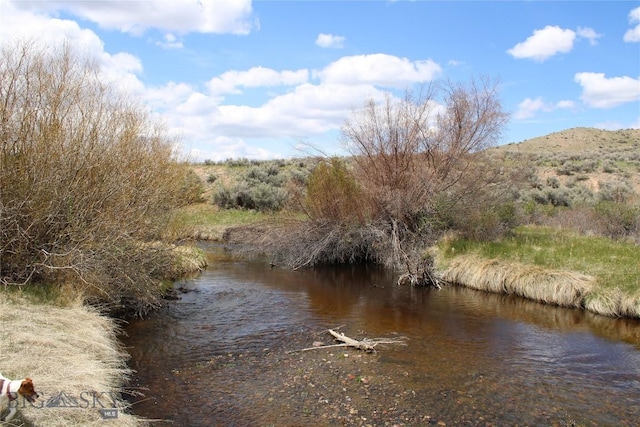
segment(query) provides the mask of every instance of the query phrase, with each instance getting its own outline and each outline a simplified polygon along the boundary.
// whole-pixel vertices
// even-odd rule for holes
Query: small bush
[[[280,168],[274,164],[261,164],[263,165],[251,167],[245,176],[246,180],[251,184],[263,183],[278,187],[282,187],[286,179],[280,172]]]
[[[623,203],[608,201],[601,201],[595,205],[595,212],[603,225],[607,235],[613,238],[620,238],[637,235],[640,231],[640,206]]]
[[[633,190],[628,184],[624,183],[617,183],[605,182],[600,184],[600,190],[598,194],[599,200],[603,201],[607,201],[619,203],[624,203],[627,201],[635,194]]]
[[[522,221],[519,217],[515,204],[511,203],[504,203],[475,211],[470,215],[464,218],[464,221],[458,223],[455,228],[461,235],[479,241],[491,241],[502,237]]]
[[[545,192],[546,198],[549,203],[556,207],[561,206],[567,207],[571,206],[571,199],[569,193],[566,189],[547,189]]]
[[[184,204],[193,203],[197,203],[202,201],[202,196],[204,189],[202,182],[198,176],[193,170],[189,168],[186,173],[183,179],[183,183],[180,189],[181,194],[182,192]]]
[[[560,187],[560,184],[559,180],[555,177],[548,177],[546,182],[549,187],[556,189]]]
[[[281,210],[288,198],[288,193],[284,189],[263,183],[261,183],[251,189],[250,196],[253,208],[261,212],[275,212]]]
[[[225,187],[220,188],[213,196],[213,203],[219,207],[225,209],[239,209],[256,210],[262,212],[273,212],[281,210],[288,200],[288,193],[285,189],[264,183],[250,184],[245,181],[242,181],[229,188]]]
[[[240,158],[238,159],[228,159],[224,162],[230,167],[234,167],[236,168],[249,166],[250,165],[250,161],[248,159],[244,158]]]
[[[602,165],[602,171],[605,173],[614,173],[618,171],[618,168],[613,161],[609,160],[606,160]]]
[[[565,161],[565,162],[555,170],[558,175],[562,175],[571,176],[580,171],[580,167],[576,163],[569,161]]]
[[[306,199],[303,208],[312,219],[326,219],[338,222],[364,222],[367,216],[366,205],[362,192],[356,181],[354,176],[343,161],[334,157],[330,161],[321,163],[315,168],[308,180]]]
[[[599,164],[599,160],[584,160],[582,164],[580,170],[583,173],[592,173],[596,171]]]

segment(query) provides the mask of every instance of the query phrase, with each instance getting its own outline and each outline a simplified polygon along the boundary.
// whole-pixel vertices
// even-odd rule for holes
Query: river
[[[236,259],[213,245],[207,247],[210,267],[199,276],[174,284],[182,290],[181,298],[146,319],[133,321],[126,326],[124,341],[131,355],[130,365],[136,372],[132,386],[143,391],[144,397],[132,397],[133,413],[159,421],[155,425],[179,426],[358,425],[563,425],[632,426],[640,422],[640,321],[629,319],[612,319],[577,310],[547,306],[510,296],[489,294],[459,287],[446,287],[440,291],[396,286],[392,273],[373,266],[330,267],[296,272],[270,267],[267,262]],[[406,346],[383,345],[374,356],[350,348],[288,353],[309,346],[318,339],[333,344],[323,330],[339,327],[352,338],[407,337]],[[359,374],[342,378],[340,369],[351,369]]]

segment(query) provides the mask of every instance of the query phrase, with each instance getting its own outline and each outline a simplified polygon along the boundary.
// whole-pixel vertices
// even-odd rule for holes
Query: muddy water
[[[132,356],[131,365],[137,372],[134,386],[144,388],[145,397],[134,399],[133,413],[162,421],[155,425],[187,426],[242,425],[424,425],[441,423],[448,425],[637,425],[640,421],[640,323],[633,320],[603,318],[576,310],[551,307],[511,297],[495,295],[454,287],[437,291],[394,286],[395,277],[381,269],[369,267],[330,268],[299,272],[271,269],[267,263],[235,260],[212,246],[209,269],[199,277],[175,284],[185,290],[181,299],[147,319],[127,324],[125,342]],[[315,394],[330,377],[314,376],[314,384],[299,384],[304,368],[292,363],[308,363],[311,358],[331,358],[327,350],[311,351],[285,357],[287,351],[310,346],[315,339],[331,340],[316,333],[344,324],[343,331],[354,338],[407,336],[407,347],[387,346],[371,357],[340,349],[335,352],[368,369],[371,389],[348,390],[340,385],[334,390],[325,385],[328,398]],[[357,390],[366,391],[359,412],[353,406]],[[343,390],[349,403],[328,404],[330,398],[337,402]],[[375,378],[383,378],[388,387],[374,385]],[[297,378],[284,378],[296,369],[301,373]],[[395,394],[388,398],[383,393],[392,386]],[[337,413],[349,409],[341,419]]]

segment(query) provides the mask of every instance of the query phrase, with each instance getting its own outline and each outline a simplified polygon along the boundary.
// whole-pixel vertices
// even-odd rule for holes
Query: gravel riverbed
[[[246,353],[232,353],[216,355],[205,361],[174,369],[165,375],[164,393],[169,396],[180,392],[189,394],[189,410],[181,406],[167,407],[162,394],[147,395],[145,405],[167,422],[157,421],[151,425],[183,426],[460,426],[531,425],[566,426],[579,425],[552,408],[536,414],[536,423],[516,421],[519,408],[527,404],[517,399],[486,405],[486,395],[481,403],[473,394],[473,390],[497,386],[484,382],[480,373],[473,378],[473,385],[463,390],[450,389],[445,384],[434,386],[425,385],[421,378],[413,378],[410,366],[393,363],[393,355],[400,351],[410,351],[410,347],[382,344],[376,353],[366,353],[356,349],[340,347],[315,349],[308,351],[296,351],[310,346],[320,338],[300,333],[287,335],[286,341],[273,347]],[[324,344],[335,344],[328,335],[322,338]]]

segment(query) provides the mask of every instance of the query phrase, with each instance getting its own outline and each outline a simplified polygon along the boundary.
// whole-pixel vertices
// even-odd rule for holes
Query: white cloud
[[[73,45],[80,46],[90,51],[103,52],[103,43],[93,31],[81,28],[75,21],[51,18],[42,13],[36,13],[18,8],[11,2],[7,0],[0,0],[0,8],[2,12],[0,30],[0,41],[4,42],[16,39],[32,39],[53,46],[59,46],[65,41],[70,41]]]
[[[0,25],[0,42],[5,43],[11,43],[15,41],[28,40],[38,45],[50,49],[61,48],[64,43],[68,43],[82,55],[93,58],[100,67],[101,80],[106,83],[110,83],[123,90],[129,92],[139,93],[144,87],[138,77],[143,71],[143,65],[139,58],[127,52],[109,53],[104,50],[104,43],[92,30],[82,28],[74,21],[49,17],[41,13],[34,13],[26,9],[15,7],[15,4],[6,0],[0,0],[0,6],[2,10],[2,25]]]
[[[512,48],[506,51],[516,59],[531,59],[538,62],[543,62],[556,54],[566,53],[572,50],[575,42],[581,38],[587,39],[592,46],[597,44],[597,39],[601,37],[594,29],[587,27],[578,27],[576,32],[570,29],[563,29],[558,26],[552,26],[548,25],[541,29],[534,30],[533,35],[529,36],[525,41],[517,44]]]
[[[576,104],[574,101],[568,100],[563,100],[556,103],[554,109],[572,109],[576,108]]]
[[[219,105],[216,114],[209,116],[207,125],[226,135],[245,138],[264,138],[287,137],[301,138],[337,129],[340,127],[353,108],[362,104],[367,97],[382,98],[381,92],[365,85],[315,85],[306,83],[296,87],[293,91],[273,98],[261,106],[253,107],[242,105]]]
[[[275,152],[258,147],[249,145],[240,138],[231,138],[222,136],[214,138],[207,146],[211,149],[189,147],[185,145],[182,146],[183,151],[188,153],[189,160],[198,161],[210,160],[217,161],[222,161],[232,158],[246,158],[263,160],[272,159],[281,159],[285,157],[282,153]]]
[[[640,42],[640,7],[633,9],[629,14],[629,20],[630,24],[636,24],[634,27],[626,31],[623,38],[624,42]]]
[[[261,67],[254,67],[246,71],[228,71],[219,76],[212,79],[207,83],[209,90],[214,94],[240,93],[238,87],[258,87],[281,86],[291,86],[303,83],[307,81],[309,77],[309,73],[307,69],[302,69],[294,71],[285,70],[280,72],[272,69]]]
[[[639,101],[640,99],[640,78],[633,78],[628,76],[607,78],[604,73],[583,72],[575,74],[574,80],[582,86],[581,100],[589,106],[596,108],[611,108],[625,103]]]
[[[324,83],[333,84],[367,84],[388,87],[402,88],[407,85],[433,80],[441,71],[440,65],[430,59],[414,61],[408,59],[386,54],[371,54],[367,55],[348,56],[341,58],[314,74]]]
[[[542,29],[535,30],[532,36],[528,37],[525,41],[517,44],[506,52],[519,59],[524,58],[542,62],[556,54],[569,52],[573,48],[573,44],[576,37],[576,33],[569,29],[563,29],[557,26],[547,26]]]
[[[187,98],[195,90],[190,84],[183,83],[170,82],[163,86],[153,88],[147,88],[146,93],[145,93],[147,102],[160,104],[171,105]]]
[[[122,2],[118,1],[13,1],[13,3],[18,8],[51,12],[65,11],[73,15],[93,22],[106,29],[113,29],[128,33],[139,35],[151,28],[184,34],[192,32],[211,33],[248,34],[257,24],[253,17],[251,0],[154,0]]]
[[[599,34],[594,30],[588,27],[578,27],[577,30],[577,35],[582,38],[586,38],[592,46],[596,45],[597,43],[597,39],[601,37],[601,34]]]
[[[137,76],[143,71],[143,65],[139,58],[126,52],[117,53],[112,55],[105,52],[101,52],[96,55],[101,66],[100,69],[101,79],[103,82],[113,84],[126,93],[139,93],[144,89],[144,85]]]
[[[323,48],[340,48],[344,47],[345,37],[328,34],[320,33],[315,41],[316,45],[317,45]]]
[[[527,98],[520,103],[517,110],[512,116],[516,119],[525,119],[534,117],[538,111],[546,112],[551,112],[560,109],[571,109],[575,108],[575,102],[568,100],[563,100],[556,103],[545,102],[541,97],[533,99]]]
[[[527,98],[518,105],[518,110],[514,113],[513,117],[516,119],[522,119],[529,118],[534,116],[536,112],[544,108],[544,104],[543,99],[539,97],[535,99]]]
[[[611,130],[630,129],[640,129],[640,116],[632,123],[623,123],[616,121],[611,121],[596,123],[594,127],[602,129]]]
[[[175,35],[171,33],[166,33],[164,36],[162,41],[155,42],[155,44],[163,48],[168,49],[180,49],[184,47],[183,42]]]

